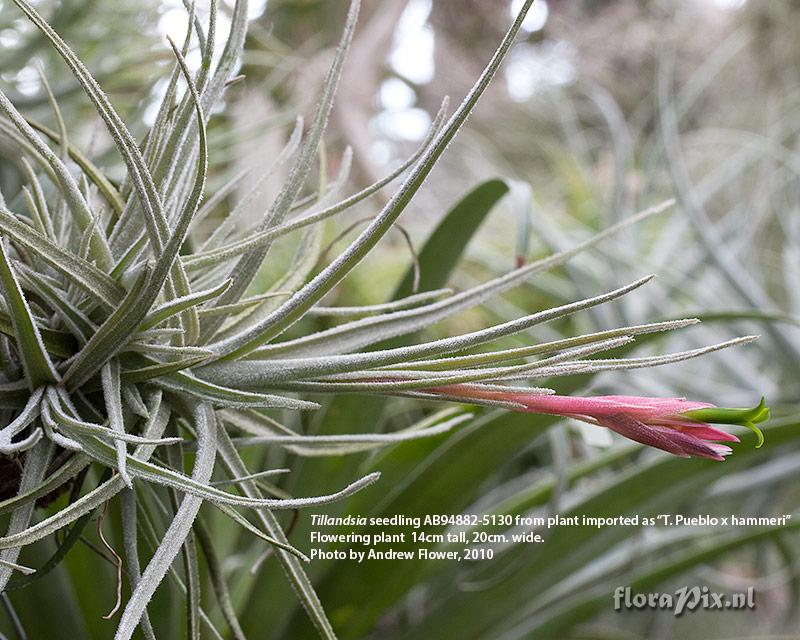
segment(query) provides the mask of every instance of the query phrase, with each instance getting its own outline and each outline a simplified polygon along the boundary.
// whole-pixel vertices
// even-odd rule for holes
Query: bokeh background
[[[458,432],[371,453],[309,459],[283,450],[247,451],[252,468],[273,464],[293,469],[280,486],[296,495],[310,495],[374,469],[384,472],[382,482],[326,513],[375,515],[443,513],[624,515],[670,513],[760,516],[792,514],[800,507],[798,399],[800,360],[800,5],[796,0],[536,0],[518,41],[495,82],[397,228],[326,303],[345,305],[380,303],[390,299],[434,229],[461,226],[445,216],[459,201],[473,211],[457,269],[421,275],[460,290],[583,240],[645,207],[674,196],[677,206],[616,236],[490,303],[427,330],[429,337],[466,331],[609,290],[652,272],[659,278],[621,301],[506,339],[504,347],[665,318],[700,317],[703,325],[640,341],[624,355],[644,356],[694,348],[740,335],[761,334],[755,344],[668,366],[569,377],[546,382],[560,392],[677,395],[728,406],[753,405],[765,394],[775,414],[761,450],[748,435],[726,463],[676,459],[623,442],[596,427],[486,409]],[[494,545],[494,559],[471,563],[318,561],[310,569],[332,622],[343,638],[795,638],[799,632],[800,566],[794,521],[784,527],[568,528],[547,532],[542,546]],[[499,41],[521,2],[501,0],[366,0],[324,145],[325,171],[335,176],[346,145],[355,153],[347,191],[361,189],[398,165],[421,142],[444,95],[458,103]],[[251,0],[250,29],[239,81],[210,121],[211,190],[241,170],[251,170],[238,189],[245,195],[285,143],[297,114],[311,115],[348,7],[338,0]],[[141,140],[153,119],[172,59],[164,37],[185,35],[188,12],[180,0],[42,0],[36,5],[86,62]],[[73,140],[114,177],[123,169],[77,84],[35,31],[9,2],[0,5],[0,83],[23,112],[54,127],[37,66],[59,99]],[[30,638],[110,638],[115,622],[101,619],[114,602],[115,567],[97,558],[95,531],[48,578],[9,595]],[[243,625],[250,638],[305,638],[314,636],[273,558],[262,561],[263,543],[221,520],[212,532]],[[408,401],[339,397],[312,416],[284,415],[281,419],[308,433],[391,431],[441,407]],[[613,612],[612,592],[623,585],[658,592],[694,584],[728,592],[756,587],[757,609],[744,612]],[[184,637],[182,595],[175,586],[161,588],[148,611],[165,638]],[[390,187],[325,231],[333,256],[392,192]],[[9,201],[25,181],[19,158],[0,138],[0,186]],[[262,271],[261,286],[267,289],[297,246],[291,235]],[[278,175],[249,202],[254,220],[268,205],[282,176]],[[311,518],[306,514],[291,525],[293,543],[307,549]],[[221,620],[209,587],[203,605],[215,621]],[[221,0],[220,30],[225,33],[228,0]],[[122,540],[109,517],[107,538]],[[13,638],[8,619],[0,619],[0,631]],[[207,2],[198,1],[198,16],[207,16]],[[38,549],[45,559],[56,541]],[[338,321],[320,316],[318,328]]]

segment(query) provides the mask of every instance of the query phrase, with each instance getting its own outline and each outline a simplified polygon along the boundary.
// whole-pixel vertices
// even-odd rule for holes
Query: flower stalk
[[[756,433],[758,440],[756,447],[761,447],[764,441],[763,433],[757,425],[769,419],[770,413],[763,397],[754,408],[721,408],[708,403],[687,400],[683,398],[657,398],[613,395],[588,397],[553,395],[545,395],[540,392],[503,391],[485,388],[478,385],[448,385],[426,389],[426,392],[465,399],[501,401],[519,406],[518,411],[561,416],[605,427],[631,440],[683,457],[697,456],[720,461],[732,453],[732,448],[720,442],[740,442],[736,436],[710,425],[715,424],[737,425],[747,427]]]

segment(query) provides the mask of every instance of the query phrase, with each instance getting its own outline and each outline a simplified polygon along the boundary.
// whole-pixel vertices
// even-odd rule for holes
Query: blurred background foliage
[[[380,483],[325,512],[373,515],[444,513],[729,514],[752,516],[795,513],[800,505],[798,400],[800,359],[800,4],[795,0],[536,0],[522,37],[493,86],[393,234],[335,291],[337,305],[384,303],[417,261],[424,289],[446,285],[462,289],[527,261],[570,246],[651,203],[675,196],[676,209],[618,234],[599,247],[485,305],[427,330],[431,337],[469,330],[604,291],[652,271],[660,277],[631,297],[507,339],[508,346],[668,318],[700,316],[703,326],[637,342],[635,356],[686,349],[747,333],[763,334],[758,344],[684,363],[651,369],[558,379],[550,384],[560,392],[681,395],[722,405],[753,405],[765,393],[777,411],[761,450],[748,435],[726,463],[675,459],[617,440],[602,430],[541,417],[487,410],[456,433],[343,457],[305,458],[280,449],[246,451],[251,468],[266,464],[293,468],[281,485],[296,495],[310,495],[374,469],[384,473]],[[570,528],[546,532],[544,545],[496,547],[494,559],[480,562],[317,562],[309,568],[333,623],[343,638],[741,638],[796,637],[800,596],[796,521],[783,528],[602,529]],[[364,187],[393,168],[421,141],[443,94],[458,102],[493,50],[518,3],[501,0],[366,0],[328,133],[320,172],[336,176],[345,145],[355,150],[349,190]],[[311,113],[347,7],[328,0],[254,0],[242,76],[209,124],[212,187],[243,170],[237,201],[285,144],[296,115]],[[41,0],[36,5],[82,57],[139,136],[152,120],[170,61],[164,35],[184,36],[187,12],[181,1]],[[41,68],[64,112],[72,142],[112,175],[123,175],[111,146],[66,69],[12,5],[0,5],[1,80],[22,112],[52,129],[56,127],[39,73]],[[96,560],[98,537],[93,531],[47,579],[8,594],[29,638],[108,638],[115,624],[101,618],[113,604],[115,567]],[[215,541],[245,632],[252,638],[306,638],[314,634],[273,559],[261,557],[264,545],[209,511]],[[688,583],[727,591],[756,586],[759,607],[751,612],[695,612],[676,619],[668,612],[613,613],[611,593],[620,584],[664,592]],[[412,424],[435,406],[345,396],[324,400],[324,411],[281,418],[306,433],[385,432]],[[183,613],[175,586],[160,589],[148,612],[165,637],[183,637]],[[0,146],[0,185],[11,203],[23,181],[16,149]],[[378,208],[371,201],[326,230],[333,251]],[[260,288],[275,285],[272,265],[291,257],[298,239],[290,236],[263,271]],[[308,549],[310,516],[287,522],[293,543]],[[444,251],[422,248],[436,227],[455,241]],[[255,216],[273,192],[270,181],[250,201]],[[203,607],[225,629],[209,587]],[[53,541],[38,545],[37,567],[56,548]],[[15,634],[8,615],[0,623],[8,638]],[[444,215],[463,199],[459,217]],[[106,534],[112,546],[122,538],[113,529]],[[319,316],[320,329],[338,321]]]

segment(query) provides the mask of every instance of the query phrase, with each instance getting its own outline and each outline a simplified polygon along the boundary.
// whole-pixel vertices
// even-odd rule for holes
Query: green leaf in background
[[[418,256],[420,274],[419,291],[427,291],[443,287],[459,261],[467,245],[495,205],[509,190],[507,183],[499,179],[493,179],[480,184],[462,198],[445,216],[428,238]],[[412,295],[413,272],[410,268],[393,294],[394,300]]]
[[[474,580],[502,574],[503,580],[487,580],[486,588],[476,591],[450,591],[447,597],[430,607],[424,622],[411,634],[401,632],[391,637],[420,639],[441,637],[446,634],[461,638],[484,638],[525,617],[545,592],[592,562],[599,562],[619,544],[630,544],[632,530],[626,526],[596,527],[578,526],[548,532],[544,542],[534,546],[516,545],[488,563],[482,563]],[[660,456],[649,464],[641,464],[615,475],[598,491],[563,512],[565,516],[584,514],[597,517],[610,517],[622,515],[675,513],[704,491],[714,481],[765,458],[765,451],[752,448],[756,435],[748,432],[742,439],[742,445],[724,465],[705,460],[692,460],[684,464],[672,457]],[[771,442],[778,444],[796,439],[800,428],[795,417],[767,427]],[[548,629],[553,635],[541,633],[523,636],[545,640],[563,636],[567,629],[580,622],[580,617],[561,619],[558,629]],[[673,573],[686,570],[705,560],[701,552],[691,564],[678,558],[672,561]],[[565,607],[570,597],[579,600],[583,594],[578,590],[560,600]],[[624,584],[622,577],[611,574],[615,585]],[[612,587],[606,593],[607,603],[611,602]],[[492,602],[492,607],[482,606],[484,602]],[[661,580],[671,575],[667,570]],[[648,586],[658,583],[654,579]]]

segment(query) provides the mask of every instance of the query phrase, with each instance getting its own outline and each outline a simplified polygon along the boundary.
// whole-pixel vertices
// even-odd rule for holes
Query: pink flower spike
[[[732,452],[731,448],[718,442],[740,442],[737,437],[714,427],[702,420],[709,411],[723,412],[732,410],[719,410],[712,404],[687,400],[683,398],[653,398],[633,396],[604,396],[586,397],[551,395],[513,390],[507,392],[493,388],[485,388],[480,385],[461,385],[457,384],[426,389],[428,393],[441,394],[453,397],[461,397],[465,400],[498,400],[521,406],[520,411],[568,417],[603,426],[631,440],[683,457],[695,456],[721,461]],[[689,412],[694,412],[703,418],[692,416]]]
[[[737,443],[741,440],[736,436],[727,432],[701,423],[688,427],[668,425],[672,428],[688,434],[706,441],[711,441],[732,442]]]
[[[733,452],[728,446],[708,442],[692,433],[657,425],[648,425],[626,415],[620,414],[606,418],[601,419],[600,424],[609,428],[623,436],[646,445],[666,451],[682,457],[696,456],[708,458],[720,461],[724,460],[723,456]]]

